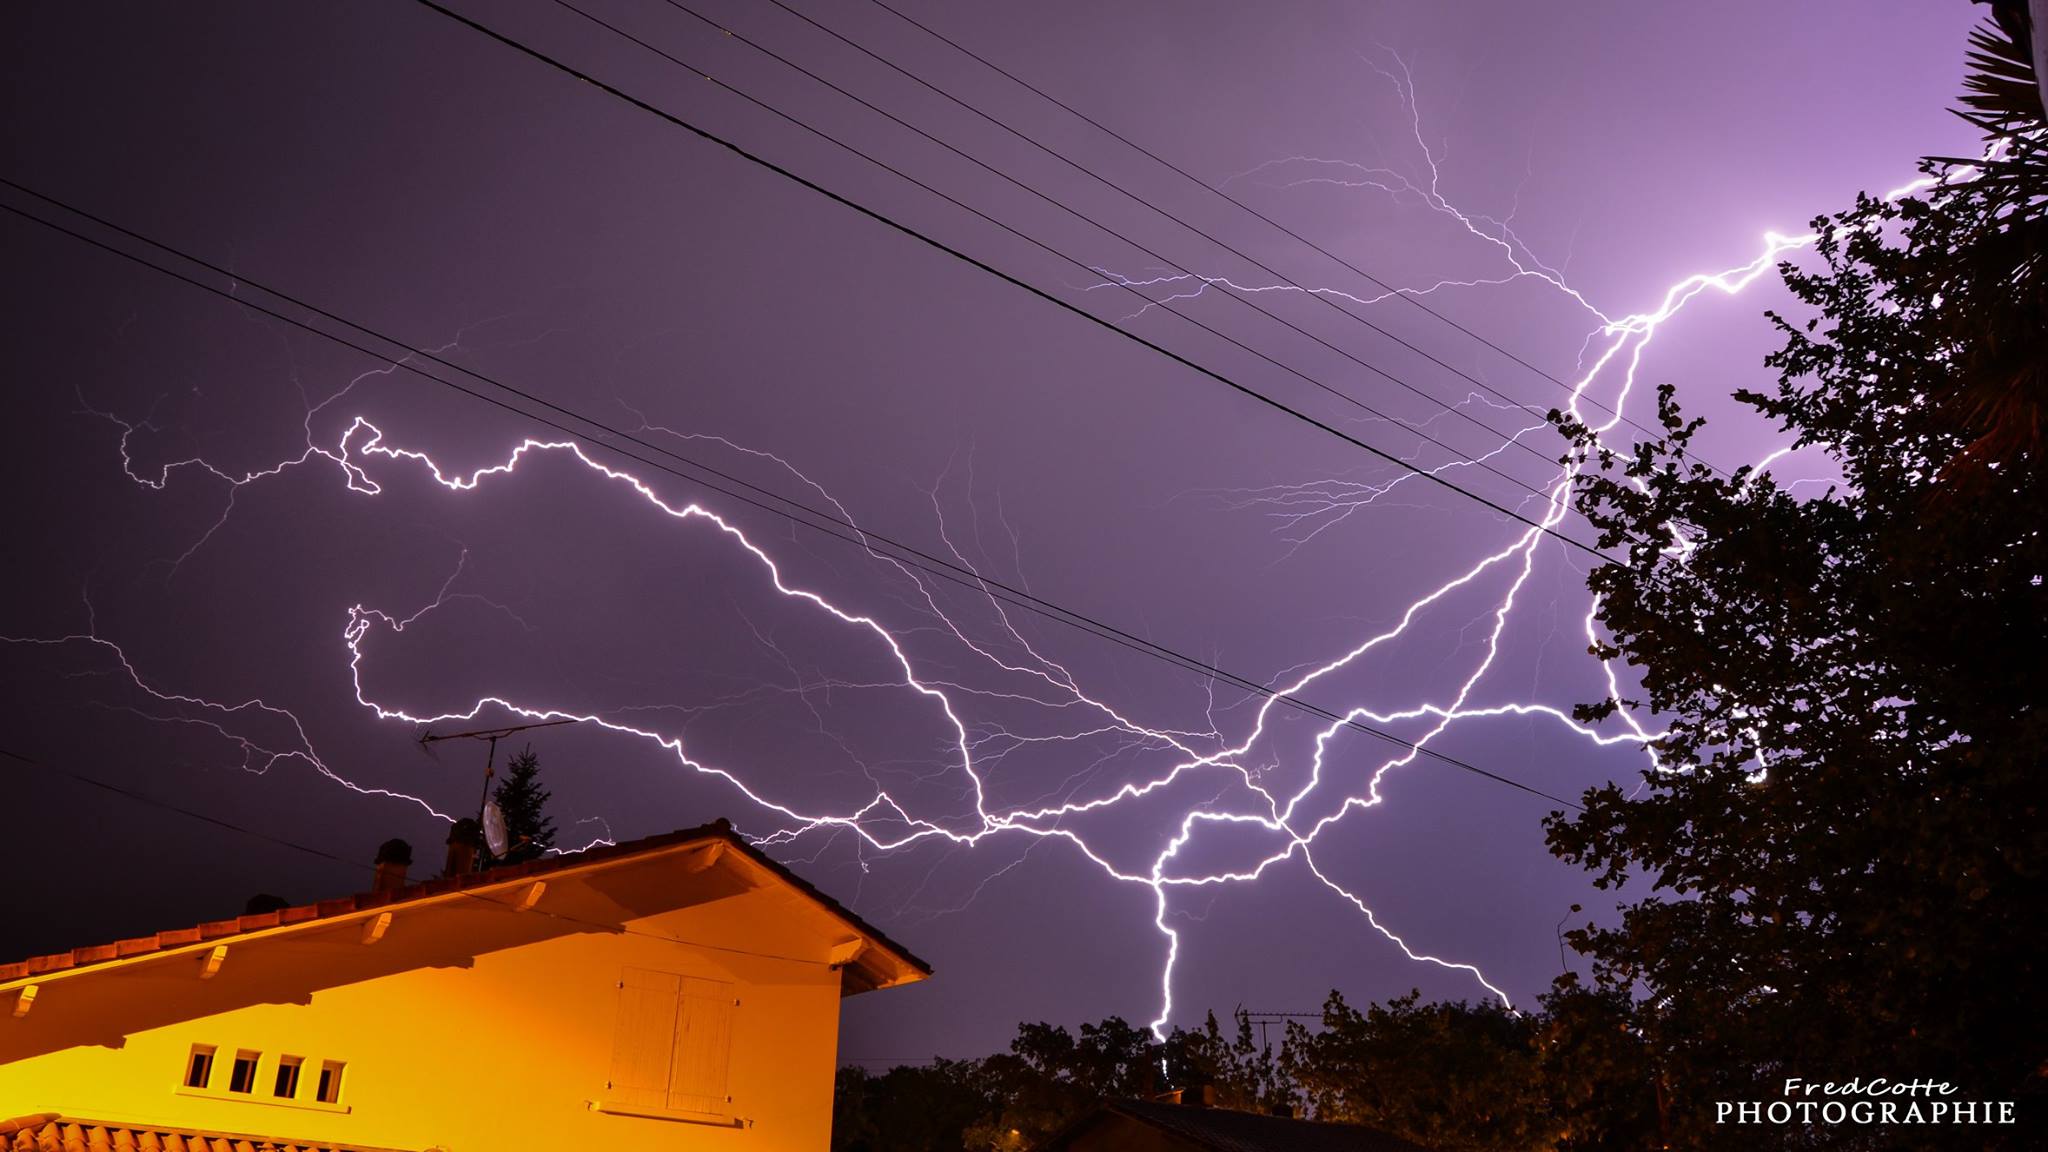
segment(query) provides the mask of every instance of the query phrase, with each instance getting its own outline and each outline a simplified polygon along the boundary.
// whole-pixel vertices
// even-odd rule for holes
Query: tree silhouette
[[[538,783],[539,760],[529,745],[510,761],[501,780],[493,790],[493,799],[505,819],[508,849],[503,857],[493,857],[492,864],[516,864],[540,858],[554,845],[555,831],[552,820],[544,810],[552,794]]]
[[[1619,559],[1591,573],[1605,635],[1595,652],[1639,668],[1631,703],[1664,722],[1656,748],[1669,771],[1647,773],[1641,790],[1609,785],[1587,792],[1583,814],[1550,819],[1550,846],[1606,887],[1647,886],[1619,923],[1570,933],[1606,991],[1640,990],[1630,1025],[1644,1036],[1673,1143],[1690,1148],[1944,1147],[1938,1135],[1883,1135],[1849,1127],[1739,1133],[1713,1124],[1716,1101],[1780,1099],[1783,1080],[1808,1068],[1938,1068],[1971,1099],[2006,1100],[2048,1091],[2048,1055],[2035,1024],[2048,1016],[2048,824],[2040,765],[2048,745],[2048,678],[2032,672],[2048,639],[2048,534],[2041,531],[2048,495],[2039,403],[2048,302],[2040,248],[2048,199],[2016,200],[2011,179],[1956,180],[1896,205],[1864,197],[1853,210],[1817,221],[1816,265],[1783,269],[1806,315],[1775,318],[1786,344],[1767,361],[1781,373],[1775,390],[1735,394],[1833,467],[1840,479],[1823,493],[1801,493],[1747,467],[1728,477],[1703,464],[1692,443],[1701,425],[1661,388],[1658,436],[1625,448],[1600,444],[1578,421],[1557,420],[1589,463],[1576,502]],[[1970,1148],[2043,1148],[2039,1130],[1972,1133]],[[1618,710],[1606,700],[1578,711],[1591,722]]]
[[[1556,1148],[1564,1133],[1554,1118],[1538,1075],[1541,1015],[1513,1013],[1496,1001],[1422,1003],[1418,992],[1355,1010],[1333,989],[1316,1029],[1290,1020],[1280,1066],[1301,1091],[1316,1118],[1327,1121],[1361,1123],[1444,1152],[1534,1152]]]

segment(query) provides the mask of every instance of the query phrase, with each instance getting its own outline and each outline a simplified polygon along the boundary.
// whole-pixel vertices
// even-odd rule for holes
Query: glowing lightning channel
[[[396,445],[366,416],[356,415],[331,443],[317,441],[314,417],[390,366],[359,375],[307,410],[305,451],[267,468],[236,472],[195,457],[142,471],[129,451],[132,438],[155,427],[80,404],[118,429],[121,469],[136,485],[162,491],[176,473],[205,474],[228,486],[228,500],[217,521],[173,563],[173,571],[227,522],[239,489],[316,461],[335,466],[349,492],[376,498],[385,469],[407,469],[456,494],[478,493],[540,456],[570,461],[680,529],[747,559],[765,588],[888,655],[896,678],[863,686],[900,688],[927,706],[949,732],[946,774],[957,773],[973,804],[970,816],[920,816],[878,783],[871,797],[849,811],[814,811],[748,783],[744,769],[699,757],[675,732],[620,717],[666,708],[682,713],[739,703],[747,693],[695,705],[626,706],[595,712],[483,694],[462,709],[428,714],[378,699],[363,683],[366,649],[460,598],[477,599],[526,624],[502,605],[456,589],[462,558],[431,601],[403,615],[359,604],[348,607],[339,634],[356,703],[378,719],[420,724],[467,720],[493,709],[528,719],[575,719],[663,750],[680,768],[727,785],[770,817],[757,843],[787,846],[809,833],[852,834],[861,851],[890,852],[927,841],[969,847],[997,834],[1027,837],[1025,852],[981,885],[1019,866],[1042,841],[1065,842],[1113,880],[1148,888],[1165,952],[1155,1033],[1170,1021],[1181,941],[1169,901],[1173,891],[1249,883],[1293,859],[1411,960],[1464,974],[1508,1006],[1510,996],[1475,965],[1420,952],[1382,922],[1365,899],[1327,874],[1313,854],[1320,839],[1351,814],[1381,805],[1381,783],[1459,721],[1512,715],[1550,720],[1597,746],[1651,745],[1659,735],[1623,706],[1623,733],[1603,735],[1550,704],[1474,702],[1532,574],[1545,537],[1567,517],[1583,458],[1570,458],[1532,498],[1543,506],[1539,522],[1408,605],[1392,625],[1325,661],[1288,671],[1261,701],[1246,732],[1233,742],[1217,725],[1212,691],[1206,729],[1148,724],[1086,689],[1082,677],[1028,638],[989,585],[979,586],[1000,641],[986,641],[944,608],[929,575],[871,546],[868,552],[911,582],[913,609],[1004,681],[1003,687],[976,687],[921,671],[900,630],[790,580],[767,548],[704,503],[671,501],[637,475],[602,464],[574,440],[522,439],[498,463],[465,473],[445,467],[424,451]],[[1320,294],[1368,306],[1392,297],[1537,280],[1593,316],[1567,408],[1598,437],[1612,432],[1633,393],[1645,350],[1663,324],[1703,292],[1738,293],[1816,236],[1767,235],[1757,257],[1725,271],[1691,275],[1671,285],[1651,311],[1610,317],[1570,285],[1562,269],[1540,259],[1513,229],[1514,211],[1499,219],[1458,209],[1442,191],[1439,153],[1424,138],[1410,70],[1397,54],[1391,67],[1367,61],[1394,89],[1409,119],[1426,173],[1414,178],[1394,168],[1299,156],[1267,163],[1234,179],[1303,164],[1315,173],[1289,183],[1337,183],[1380,191],[1453,220],[1503,262],[1500,274],[1361,296],[1337,290],[1189,275],[1140,279],[1103,271],[1104,283],[1158,290],[1157,304],[1210,292]],[[1466,590],[1497,585],[1484,641],[1448,699],[1393,706],[1354,705],[1318,730],[1304,780],[1290,790],[1271,783],[1279,754],[1263,752],[1272,710],[1395,645],[1417,620]],[[118,646],[89,630],[59,637],[0,637],[9,644],[82,645],[110,653],[133,685],[171,711],[153,718],[208,726],[238,747],[252,772],[295,760],[354,792],[403,800],[450,820],[419,797],[356,785],[318,756],[296,715],[257,698],[230,705],[165,690],[146,679]],[[1095,784],[1101,759],[1040,790],[1040,799],[1010,808],[992,803],[987,775],[1021,747],[1100,740],[1159,756],[1159,764],[1106,787]],[[1229,508],[1269,508],[1294,549],[1386,497],[1416,471],[1381,480],[1336,480],[1215,493]],[[1217,786],[1203,801],[1182,811],[1176,832],[1142,870],[1121,866],[1068,822],[1157,795],[1199,773]],[[1325,757],[1339,733],[1360,721],[1424,724],[1424,733],[1346,787]],[[1230,825],[1270,834],[1272,850],[1241,868],[1202,871],[1187,864],[1186,852],[1205,829]],[[642,432],[712,443],[778,466],[829,503],[851,525],[855,518],[826,489],[782,457],[719,437],[656,426],[635,410]],[[1059,724],[1033,733],[969,720],[967,704],[976,700],[1028,706]],[[253,717],[286,723],[295,738],[280,748],[233,727]],[[929,493],[939,533],[955,563],[978,579],[981,572],[952,538],[935,486]],[[1579,408],[1596,381],[1613,381],[1612,417],[1595,424]],[[1482,462],[1545,425],[1539,421],[1516,431]],[[1588,642],[1597,642],[1597,598],[1583,620]],[[1608,693],[1623,700],[1617,670],[1603,662]],[[1893,191],[1894,197],[1920,190],[1924,180]],[[1459,459],[1431,471],[1472,466]]]
[[[1601,661],[1608,692],[1627,731],[1603,737],[1547,704],[1515,704],[1472,709],[1467,702],[1495,659],[1504,627],[1534,566],[1538,546],[1569,512],[1569,493],[1587,458],[1584,453],[1566,460],[1547,494],[1541,524],[1411,605],[1397,626],[1280,690],[1287,697],[1403,633],[1417,612],[1496,565],[1520,562],[1496,609],[1484,653],[1447,704],[1423,703],[1405,710],[1354,709],[1319,733],[1309,781],[1282,805],[1248,776],[1247,781],[1270,805],[1266,818],[1223,812],[1191,811],[1152,873],[1158,897],[1156,925],[1169,941],[1157,1032],[1172,1014],[1172,971],[1178,955],[1178,937],[1166,920],[1165,886],[1178,882],[1204,884],[1252,880],[1299,849],[1310,873],[1366,916],[1370,924],[1415,960],[1466,971],[1508,1005],[1508,996],[1474,967],[1419,954],[1380,922],[1366,902],[1331,879],[1310,856],[1311,843],[1349,813],[1381,804],[1380,784],[1388,772],[1411,762],[1427,744],[1459,719],[1501,714],[1546,715],[1597,744],[1643,744],[1653,770],[1666,770],[1650,747],[1658,737],[1626,703],[1613,660]],[[1567,281],[1561,269],[1541,260],[1512,229],[1513,211],[1502,221],[1461,210],[1443,194],[1439,156],[1424,137],[1412,74],[1398,54],[1384,48],[1394,67],[1366,62],[1396,90],[1427,175],[1420,180],[1386,164],[1370,165],[1300,156],[1265,163],[1229,179],[1244,179],[1287,165],[1307,165],[1319,170],[1286,186],[1320,183],[1378,190],[1398,202],[1409,199],[1453,221],[1495,251],[1507,268],[1497,275],[1430,282],[1364,296],[1333,287],[1275,283],[1244,284],[1227,277],[1190,273],[1140,278],[1098,268],[1105,281],[1092,289],[1124,287],[1159,290],[1129,320],[1157,306],[1195,298],[1213,289],[1240,294],[1289,293],[1322,296],[1369,307],[1398,295],[1423,297],[1449,289],[1497,286],[1531,278],[1548,286],[1599,321],[1582,343],[1579,376],[1569,384],[1569,415],[1590,428],[1596,444],[1615,429],[1635,388],[1644,352],[1663,324],[1706,291],[1738,295],[1789,255],[1818,241],[1818,233],[1789,235],[1768,231],[1755,258],[1725,271],[1692,274],[1668,286],[1655,309],[1616,317],[1604,312]],[[1427,716],[1436,721],[1406,754],[1383,762],[1367,777],[1367,787],[1303,830],[1295,828],[1293,814],[1324,782],[1323,752],[1347,722],[1367,719],[1379,723]],[[1229,507],[1267,507],[1280,526],[1293,549],[1385,496],[1414,471],[1381,483],[1333,479],[1221,492]],[[1165,876],[1163,868],[1193,836],[1196,825],[1250,822],[1287,833],[1287,846],[1246,871],[1178,879]],[[1618,379],[1609,419],[1595,423],[1580,408],[1591,387],[1609,373]],[[1965,168],[1903,184],[1883,196],[1894,201],[1940,183],[1971,179],[1976,170]],[[1749,470],[1744,485],[1753,483],[1792,449],[1773,450]],[[1583,623],[1589,645],[1597,645],[1600,600],[1592,596]],[[1233,756],[1250,749],[1273,702],[1262,706],[1251,738],[1230,751]],[[1687,553],[1694,544],[1674,530],[1674,552]],[[1516,432],[1489,457],[1542,424]]]

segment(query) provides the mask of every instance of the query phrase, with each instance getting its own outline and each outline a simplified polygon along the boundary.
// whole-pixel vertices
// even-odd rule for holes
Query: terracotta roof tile
[[[38,1114],[0,1121],[0,1152],[125,1152],[132,1149],[141,1152],[394,1152],[362,1146],[301,1141],[242,1134],[218,1134],[156,1126],[139,1126],[69,1118],[54,1114]]]

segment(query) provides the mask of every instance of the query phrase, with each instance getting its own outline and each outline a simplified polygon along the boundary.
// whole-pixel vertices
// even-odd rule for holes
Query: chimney
[[[1154,1102],[1194,1108],[1215,1108],[1216,1092],[1213,1084],[1203,1083],[1161,1093],[1152,1097]]]
[[[475,819],[465,818],[457,821],[452,827],[446,842],[447,848],[444,876],[451,877],[468,874],[476,871],[476,864],[481,837],[481,827]]]
[[[405,886],[408,868],[412,862],[412,852],[409,843],[402,839],[394,838],[383,843],[378,850],[375,860],[372,892],[393,891]]]

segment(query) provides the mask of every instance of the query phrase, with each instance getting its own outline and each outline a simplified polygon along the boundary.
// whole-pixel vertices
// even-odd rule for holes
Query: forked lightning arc
[[[237,472],[194,457],[141,471],[129,448],[153,426],[87,405],[86,412],[114,426],[121,468],[134,483],[159,490],[188,475],[224,486],[221,516],[173,562],[188,559],[232,516],[238,491],[301,468],[330,468],[350,493],[385,499],[381,480],[406,469],[454,493],[479,494],[539,456],[571,461],[629,502],[743,561],[764,588],[793,603],[822,629],[843,631],[885,655],[894,687],[915,696],[949,735],[949,764],[974,804],[971,815],[921,814],[879,785],[864,803],[843,811],[816,811],[802,798],[751,782],[747,768],[695,755],[681,734],[648,724],[535,699],[483,695],[457,710],[429,713],[378,697],[361,674],[367,650],[458,599],[481,600],[524,628],[510,608],[457,587],[465,571],[465,550],[431,601],[399,612],[357,603],[338,620],[336,659],[346,661],[356,703],[379,720],[424,726],[494,714],[534,719],[575,719],[660,748],[682,768],[714,779],[755,806],[756,841],[787,846],[820,832],[852,833],[868,852],[886,853],[933,840],[968,846],[996,837],[1061,842],[1114,881],[1149,889],[1163,952],[1154,1030],[1163,1033],[1174,1012],[1173,989],[1181,942],[1169,899],[1176,891],[1249,883],[1294,861],[1413,961],[1461,973],[1512,1008],[1508,994],[1475,965],[1415,949],[1318,863],[1316,849],[1349,814],[1382,804],[1381,783],[1459,721],[1507,715],[1541,717],[1601,746],[1652,743],[1653,721],[1623,708],[1619,732],[1600,733],[1574,720],[1567,709],[1535,701],[1474,704],[1538,562],[1543,540],[1567,518],[1581,460],[1569,457],[1530,498],[1543,509],[1534,522],[1406,606],[1394,624],[1276,682],[1238,737],[1226,736],[1211,711],[1206,728],[1175,728],[1144,722],[1024,634],[999,597],[983,589],[1001,645],[982,640],[945,605],[928,572],[870,550],[907,580],[927,630],[934,622],[990,679],[982,686],[920,666],[903,639],[906,627],[790,579],[769,547],[705,501],[677,501],[641,475],[606,464],[575,439],[523,439],[492,465],[460,473],[358,414],[327,440],[315,431],[318,416],[345,404],[356,385],[392,366],[361,374],[306,411],[304,451],[267,468]],[[1512,212],[1499,219],[1462,210],[1444,194],[1437,155],[1425,140],[1411,72],[1389,51],[1390,65],[1373,67],[1392,86],[1413,134],[1420,172],[1307,157],[1274,161],[1248,173],[1293,172],[1287,184],[1328,183],[1373,190],[1455,221],[1501,272],[1361,295],[1334,288],[1200,276],[1126,277],[1104,269],[1105,284],[1141,289],[1157,306],[1209,292],[1320,294],[1368,308],[1398,293],[1416,296],[1532,280],[1565,297],[1593,319],[1565,409],[1601,436],[1613,434],[1633,396],[1645,351],[1662,326],[1703,292],[1739,293],[1816,236],[1767,234],[1755,257],[1723,271],[1690,275],[1670,285],[1651,311],[1613,316],[1597,307],[1514,233]],[[1355,704],[1320,728],[1297,787],[1275,787],[1260,766],[1273,752],[1269,722],[1275,708],[1344,670],[1359,668],[1406,636],[1416,621],[1454,595],[1498,584],[1484,640],[1447,698]],[[105,652],[148,702],[132,710],[157,721],[206,727],[230,743],[253,772],[295,761],[353,792],[412,803],[446,821],[453,818],[418,796],[356,784],[321,756],[292,710],[264,699],[218,701],[161,686],[93,626],[88,603],[86,631],[65,636],[0,638],[11,644],[90,646]],[[1126,739],[1161,754],[1157,766],[1096,793],[1019,807],[993,804],[984,785],[987,762],[1025,743],[1076,742],[1106,736]],[[1547,425],[1534,421],[1487,453],[1371,482],[1325,479],[1230,494],[1235,506],[1273,509],[1294,546],[1341,523],[1422,472],[1470,468]],[[1217,779],[1214,795],[1180,813],[1177,829],[1143,870],[1113,863],[1103,844],[1069,826],[1068,819],[1155,797],[1192,775]],[[1347,787],[1325,770],[1324,753],[1348,724],[1421,725],[1421,734]],[[1267,838],[1265,854],[1234,870],[1200,870],[1186,860],[1205,829],[1226,824]],[[1068,719],[1067,728],[1014,733],[975,712],[982,697],[1029,702]],[[641,415],[641,432],[709,442],[772,464],[855,523],[832,495],[779,454],[651,424]],[[979,575],[940,518],[939,532],[956,564]],[[1622,673],[1609,662],[1602,670],[1609,694],[1622,700]],[[258,720],[284,724],[285,740],[249,734]],[[1581,619],[1588,643],[1597,643],[1595,600]],[[1783,456],[1782,448],[1758,462],[1756,476]],[[1918,180],[1887,194],[1902,197],[1927,185]],[[1589,419],[1582,401],[1605,415]]]

